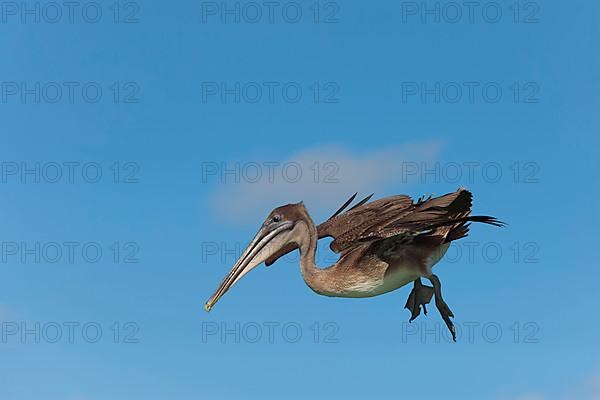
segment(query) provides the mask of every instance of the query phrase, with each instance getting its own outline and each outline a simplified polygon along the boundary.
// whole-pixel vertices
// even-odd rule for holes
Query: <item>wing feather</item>
[[[464,188],[460,188],[456,191],[434,198],[430,195],[427,199],[423,197],[414,202],[411,197],[404,195],[392,196],[369,202],[371,195],[362,200],[347,211],[343,212],[356,197],[356,193],[348,200],[327,220],[317,227],[318,238],[333,237],[334,239],[330,245],[332,251],[343,254],[355,247],[370,242],[390,238],[395,236],[414,237],[434,236],[444,240],[449,241],[466,236],[468,232],[469,222],[481,222],[501,227],[503,223],[495,218],[486,216],[470,216],[472,201],[472,194]],[[280,257],[297,248],[288,246],[267,260],[265,264],[270,265]]]

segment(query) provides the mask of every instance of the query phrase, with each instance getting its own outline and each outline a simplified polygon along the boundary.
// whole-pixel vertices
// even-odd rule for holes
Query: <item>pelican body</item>
[[[397,195],[369,202],[371,195],[344,212],[355,198],[356,194],[347,201],[326,221],[316,227],[302,202],[278,207],[271,212],[254,238],[215,292],[204,305],[207,312],[226,292],[247,273],[263,262],[268,266],[287,253],[299,249],[301,274],[307,285],[315,292],[324,296],[361,298],[380,295],[397,289],[413,281],[414,285],[405,307],[411,311],[411,322],[419,315],[422,306],[426,315],[426,306],[435,294],[435,304],[455,339],[455,331],[451,318],[453,314],[442,298],[440,281],[432,272],[432,268],[444,255],[452,241],[465,237],[468,233],[470,222],[479,222],[499,226],[504,224],[492,216],[471,216],[472,194],[463,187],[454,192],[435,198],[419,199],[416,203],[407,195]],[[318,268],[314,262],[318,239],[333,237],[330,249],[341,255],[337,263],[325,268]],[[433,286],[422,285],[421,276],[429,279]]]

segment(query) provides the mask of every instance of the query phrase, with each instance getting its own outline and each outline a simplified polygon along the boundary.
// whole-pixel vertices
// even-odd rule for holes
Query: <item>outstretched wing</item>
[[[413,236],[429,233],[444,236],[459,225],[465,225],[469,220],[468,215],[471,209],[472,194],[463,188],[457,191],[436,198],[420,199],[415,203],[409,196],[394,196],[371,202],[330,219],[319,226],[319,237],[331,236],[335,239],[330,245],[331,249],[338,253],[358,244],[398,236]]]
[[[330,245],[331,250],[337,253],[344,253],[352,248],[369,242],[381,240],[397,236],[401,237],[434,236],[442,240],[454,240],[467,235],[469,222],[483,222],[501,227],[501,222],[492,217],[482,216],[470,216],[472,201],[472,194],[463,187],[456,191],[436,198],[421,198],[415,203],[410,196],[400,195],[388,197],[369,202],[370,196],[361,201],[348,210],[343,212],[355,198],[356,193],[347,201],[326,221],[317,227],[318,238],[333,237],[334,239]],[[298,247],[292,244],[286,247],[266,261],[266,265],[270,265],[282,256],[294,250]]]

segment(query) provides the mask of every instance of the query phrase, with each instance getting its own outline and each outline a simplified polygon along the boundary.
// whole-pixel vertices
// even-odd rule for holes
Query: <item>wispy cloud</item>
[[[225,219],[233,221],[242,221],[256,219],[256,213],[264,214],[276,206],[289,203],[303,201],[312,213],[330,212],[355,192],[363,194],[380,191],[392,184],[397,192],[403,192],[403,185],[412,180],[412,176],[405,171],[409,163],[433,162],[438,157],[440,143],[433,141],[386,147],[378,150],[362,152],[347,151],[343,146],[330,146],[310,149],[294,154],[286,160],[256,160],[245,164],[235,163],[226,163],[218,168],[233,170],[237,169],[238,173],[216,174],[218,185],[211,199],[213,210]]]

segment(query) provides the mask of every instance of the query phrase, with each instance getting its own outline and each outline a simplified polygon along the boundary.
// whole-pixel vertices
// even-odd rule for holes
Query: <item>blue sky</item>
[[[263,3],[180,2],[176,5],[147,1],[82,3],[72,10],[50,3],[3,3],[0,27],[1,126],[0,267],[0,398],[22,400],[310,398],[435,398],[535,400],[600,399],[599,298],[594,295],[600,274],[595,266],[598,211],[597,162],[600,59],[597,50],[599,5],[595,2],[483,2],[473,10],[444,3],[418,2],[280,2],[271,10]],[[296,255],[249,274],[207,314],[202,306],[272,207],[303,200],[316,221],[324,219],[355,190],[363,194],[443,194],[464,185],[474,192],[474,212],[494,215],[510,223],[506,229],[478,226],[435,268],[463,335],[457,343],[448,343],[436,308],[410,325],[404,306],[410,287],[369,300],[317,297],[301,280]],[[332,262],[324,244],[318,256],[320,265]]]

